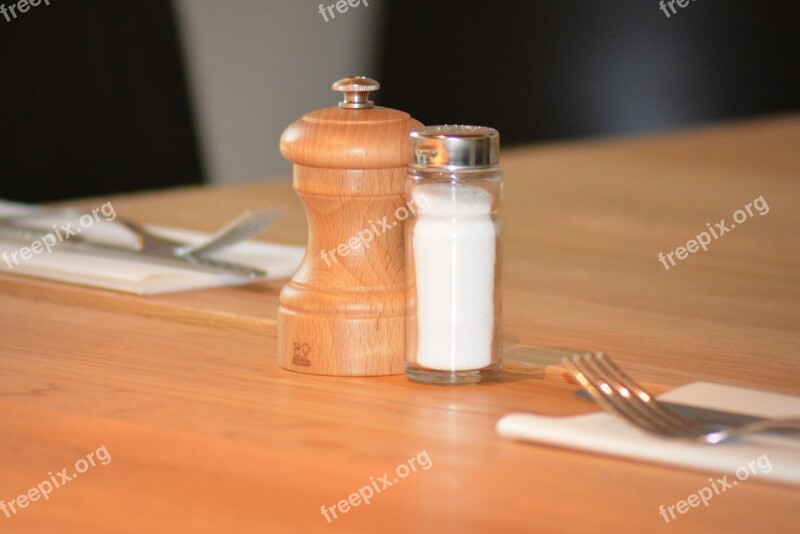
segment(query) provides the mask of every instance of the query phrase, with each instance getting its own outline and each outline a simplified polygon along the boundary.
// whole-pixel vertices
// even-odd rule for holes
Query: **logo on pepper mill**
[[[307,343],[298,343],[294,342],[293,345],[294,352],[293,353],[292,364],[307,367],[311,365],[311,361],[307,357],[310,351],[310,345]]]

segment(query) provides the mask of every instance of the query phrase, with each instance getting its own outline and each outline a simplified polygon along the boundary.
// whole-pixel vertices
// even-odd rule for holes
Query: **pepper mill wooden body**
[[[280,145],[282,155],[293,163],[293,185],[305,208],[309,227],[309,236],[305,257],[294,277],[281,291],[278,315],[278,363],[283,368],[304,373],[345,376],[391,375],[403,373],[405,298],[403,241],[405,217],[404,182],[408,157],[408,131],[423,126],[404,112],[372,106],[367,93],[379,89],[379,83],[359,77],[343,79],[333,84],[333,90],[345,93],[345,99],[338,106],[309,112],[282,132]]]

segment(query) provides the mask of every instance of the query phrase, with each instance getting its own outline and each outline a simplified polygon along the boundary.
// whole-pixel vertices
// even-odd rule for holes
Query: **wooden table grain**
[[[0,532],[567,532],[592,529],[599,531],[797,532],[800,488],[752,480],[667,524],[657,510],[703,488],[714,473],[677,469],[503,440],[493,430],[499,417],[514,410],[564,416],[592,411],[594,406],[578,398],[558,359],[574,351],[604,350],[658,392],[699,379],[800,395],[800,115],[721,125],[654,137],[538,145],[505,150],[504,379],[498,383],[465,387],[422,386],[401,377],[339,378],[294,374],[276,367],[275,322],[279,282],[141,298],[8,276],[0,276],[0,500],[9,502],[102,446],[112,457],[7,518],[0,510]],[[120,217],[208,231],[249,206],[272,204],[287,206],[286,214],[261,238],[288,243],[305,243],[304,214],[287,181],[226,188],[189,188],[76,202],[90,208],[111,199]],[[666,271],[658,252],[668,253],[760,196],[769,207]],[[321,512],[418,456],[431,462],[329,522]]]

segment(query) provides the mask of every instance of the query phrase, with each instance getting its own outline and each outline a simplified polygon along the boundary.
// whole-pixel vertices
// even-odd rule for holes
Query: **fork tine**
[[[235,225],[242,231],[260,227],[263,223],[263,221],[272,221],[280,212],[277,210],[257,210],[253,211],[249,211],[244,213],[236,220],[230,223],[231,226]]]
[[[595,354],[587,354],[583,357],[585,366],[593,371],[598,381],[601,381],[605,386],[603,389],[606,395],[614,398],[621,404],[623,404],[643,418],[649,421],[652,426],[661,434],[673,434],[676,425],[653,410],[639,398],[631,395],[629,391],[617,381],[613,373],[609,373],[601,364],[603,359]]]
[[[628,403],[615,396],[613,390],[601,379],[597,375],[595,370],[585,364],[592,355],[587,354],[582,357],[577,354],[571,358],[564,358],[563,362],[579,382],[595,400],[599,404],[608,411],[616,414],[627,420],[635,426],[652,433],[663,434],[661,427],[656,425],[649,419],[644,417]]]
[[[214,234],[204,242],[180,247],[175,251],[178,256],[195,255],[204,255],[233,245],[250,238],[259,233],[282,214],[283,209],[260,209],[245,211]]]
[[[642,389],[602,352],[597,352],[592,359],[593,364],[599,369],[599,373],[607,380],[614,383],[613,388],[635,408],[639,410],[642,415],[651,419],[668,433],[672,435],[683,432],[694,427],[689,421],[678,415],[670,412]]]
[[[616,412],[617,411],[609,399],[599,390],[599,386],[584,372],[579,355],[573,355],[575,356],[562,358],[562,362],[581,385],[599,405],[608,411]]]
[[[689,428],[694,426],[689,420],[658,402],[656,398],[647,392],[626,373],[610,358],[602,352],[598,352],[595,357],[610,375],[615,377],[618,382],[629,391],[633,392],[634,396],[640,400],[652,410],[657,413],[666,420],[670,421],[674,425],[678,425],[684,428]]]

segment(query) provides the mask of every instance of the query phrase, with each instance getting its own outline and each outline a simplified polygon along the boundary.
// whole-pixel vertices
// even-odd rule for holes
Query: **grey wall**
[[[359,74],[375,76],[379,12],[383,0],[370,0],[365,7],[363,1],[343,14],[334,11],[337,17],[327,22],[319,12],[320,0],[175,0],[187,63],[191,95],[197,118],[204,161],[211,181],[217,184],[241,183],[290,174],[290,165],[281,158],[278,147],[279,136],[286,126],[308,110],[334,105],[338,97],[330,90],[330,84],[338,78]],[[325,6],[336,1],[325,0]]]

